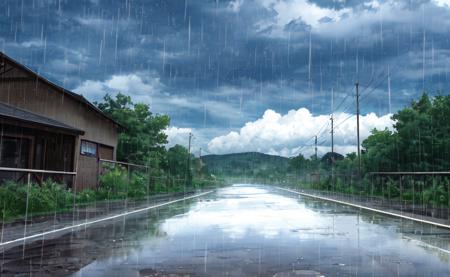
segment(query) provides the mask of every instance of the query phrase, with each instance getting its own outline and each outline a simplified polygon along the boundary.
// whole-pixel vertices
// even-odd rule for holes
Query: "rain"
[[[450,103],[449,86],[450,40],[450,2],[445,0],[406,1],[378,0],[346,1],[300,0],[20,0],[0,0],[0,276],[418,276],[450,276]]]

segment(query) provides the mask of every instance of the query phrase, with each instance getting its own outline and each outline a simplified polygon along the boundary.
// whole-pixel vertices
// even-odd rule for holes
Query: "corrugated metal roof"
[[[64,123],[58,121],[44,116],[33,113],[26,110],[22,109],[0,102],[0,117],[17,120],[28,123],[36,124],[59,129],[79,134],[84,134],[84,131],[73,127]]]

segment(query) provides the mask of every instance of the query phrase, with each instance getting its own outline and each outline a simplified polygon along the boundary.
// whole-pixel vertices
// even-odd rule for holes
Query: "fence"
[[[6,180],[11,180],[17,182],[24,182],[28,184],[32,182],[41,183],[47,179],[50,178],[60,183],[65,183],[70,186],[75,183],[76,172],[57,171],[48,170],[30,169],[22,168],[18,168],[0,167],[0,178],[3,183]],[[66,176],[70,177],[70,180],[65,180]],[[2,174],[6,172],[8,174]]]
[[[98,181],[97,188],[101,188],[108,184],[112,184],[118,187],[125,186],[128,194],[134,195],[135,194],[144,194],[148,195],[153,194],[186,191],[187,179],[173,176],[169,176],[160,172],[155,171],[149,166],[103,159],[99,159],[98,170]],[[119,178],[117,179],[111,179],[112,176]],[[131,190],[140,190],[138,191],[128,191]],[[124,184],[119,184],[120,181]]]
[[[351,203],[354,203],[386,211],[390,211],[401,214],[406,214],[412,217],[417,217],[447,224],[450,223],[450,172],[371,172],[360,178],[353,174],[335,174],[318,183],[313,182],[307,183],[297,182],[301,184],[293,187],[300,188],[305,192],[316,195]]]
[[[15,173],[21,175],[18,179],[14,180],[17,182],[22,181],[26,175],[26,182],[27,186],[26,193],[26,201],[25,212],[23,220],[24,224],[23,229],[23,234],[24,238],[27,233],[28,222],[29,218],[28,218],[30,191],[32,183],[32,176],[39,182],[43,182],[46,175],[61,176],[70,176],[72,179],[72,184],[75,183],[76,172],[52,171],[46,170],[30,169],[18,168],[0,167],[0,172],[10,172]],[[3,240],[3,227],[2,225],[2,242]],[[5,214],[2,209],[3,218]],[[4,224],[4,217],[1,223]],[[3,203],[4,206],[7,203]]]
[[[434,218],[444,219],[449,220],[450,194],[449,180],[450,172],[372,172],[368,174],[371,176],[372,191],[383,196],[387,201],[387,205],[392,208],[406,212]]]
[[[72,183],[76,183],[76,172],[70,172],[0,167],[0,172],[12,172],[17,174],[16,182],[0,187],[0,246],[6,241],[14,241],[19,239],[23,244],[23,253],[25,253],[25,241],[42,233],[50,234],[55,230],[69,230],[71,226],[87,226],[89,222],[95,222],[109,218],[123,218],[117,215],[131,214],[135,211],[150,209],[148,207],[156,207],[162,203],[173,203],[181,201],[180,199],[190,199],[197,195],[203,195],[206,188],[211,188],[217,184],[210,179],[205,179],[207,185],[203,187],[195,186],[187,186],[186,178],[179,178],[172,176],[166,176],[166,172],[153,170],[150,166],[99,159],[97,170],[98,175],[97,182],[91,189],[73,190],[65,188],[56,182],[43,182],[42,176],[66,176],[70,178]]]

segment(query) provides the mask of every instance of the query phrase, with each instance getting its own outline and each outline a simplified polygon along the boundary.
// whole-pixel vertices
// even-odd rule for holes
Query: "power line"
[[[350,115],[340,122],[334,126],[334,129],[336,129],[341,125],[347,121],[349,119],[355,116],[355,114],[350,114]]]
[[[367,93],[365,93],[363,97],[360,100],[362,101],[368,98],[368,96],[370,96],[375,90],[379,88],[381,84],[384,84],[382,83],[386,80],[384,78],[380,78],[380,79],[376,85]],[[383,75],[382,77],[387,77],[387,75]]]
[[[372,93],[382,84],[384,80],[383,75],[384,72],[381,72],[377,78],[374,78],[372,77],[367,86],[361,91],[360,90],[360,95],[364,94],[364,96],[360,98],[360,104],[361,104],[366,100],[367,100],[371,93]],[[366,91],[373,82],[376,79],[377,79],[375,87],[373,87],[368,93],[363,93]],[[349,104],[342,112],[343,113],[348,113],[349,111],[353,106],[353,104]],[[336,127],[341,124],[339,122],[336,126]],[[361,87],[361,84],[358,85]],[[345,120],[346,121],[348,118],[345,119]]]
[[[360,156],[359,133],[359,124],[360,104],[368,100],[370,95],[385,81],[386,76],[390,77],[384,72],[380,72],[376,78],[372,75],[367,85],[362,85],[357,83],[357,112],[356,110],[357,123],[358,156]],[[307,143],[313,140],[322,138],[331,122],[332,127],[331,134],[332,132],[332,152],[334,147],[334,131],[338,128],[344,123],[356,114],[351,114],[338,123],[334,122],[334,115],[330,121],[330,122],[324,123],[317,133],[305,142],[303,146],[300,147],[299,152],[303,150],[307,147],[314,146]],[[332,114],[341,108],[351,94],[350,92],[342,99],[335,109],[332,107]],[[352,105],[348,104],[341,113],[347,113],[351,109]],[[371,86],[375,80],[375,84],[368,93],[365,93]],[[365,88],[360,93],[359,88],[361,86]],[[363,92],[364,92],[364,96],[360,98],[362,92]]]
[[[332,110],[335,111],[339,110],[339,109],[345,101],[349,96],[349,94],[346,94],[346,95],[338,105],[335,109]]]

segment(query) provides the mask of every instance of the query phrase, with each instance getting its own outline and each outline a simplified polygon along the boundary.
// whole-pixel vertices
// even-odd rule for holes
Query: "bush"
[[[108,199],[123,199],[127,197],[134,198],[142,198],[146,196],[148,191],[148,186],[149,182],[147,174],[138,171],[130,172],[130,174],[126,168],[120,166],[116,166],[110,168],[107,172],[100,177],[100,186],[98,192],[97,191],[98,198],[103,200]]]
[[[2,210],[2,217],[7,219],[20,214],[24,214],[25,210],[26,192],[26,187],[18,185],[12,182],[8,182],[1,186],[0,187],[0,207]]]
[[[77,203],[85,203],[94,202],[97,198],[97,193],[95,190],[89,189],[85,189],[77,193],[76,197],[77,201]]]
[[[195,179],[194,177],[193,184],[194,188],[198,189],[201,188],[211,185],[213,182],[212,180],[204,179]]]
[[[146,196],[147,194],[148,183],[148,179],[146,175],[138,172],[133,172],[131,175],[129,188],[128,189],[128,197],[133,198],[141,198]]]
[[[73,204],[73,195],[71,191],[66,189],[65,186],[54,182],[51,180],[47,180],[41,185],[33,184],[30,186],[29,197],[29,212],[38,213],[58,210],[65,209],[69,207]]]
[[[169,190],[167,189],[168,185],[168,182],[170,182],[166,179],[160,178],[155,178],[157,179],[153,179],[153,180],[151,188],[151,192],[154,193],[158,194],[159,193],[165,193]]]
[[[7,219],[19,216],[24,216],[26,211],[26,207],[27,195],[28,197],[28,214],[48,212],[70,208],[72,204],[73,195],[71,191],[66,189],[64,185],[57,184],[51,180],[47,180],[42,185],[34,184],[19,184],[12,182],[8,182],[0,187],[0,209],[2,209],[2,216]]]
[[[100,185],[97,190],[87,189],[80,191],[75,194],[64,185],[48,180],[41,184],[21,184],[10,181],[0,186],[0,218],[10,219],[25,215],[28,200],[28,214],[44,213],[68,210],[73,209],[74,199],[76,203],[90,203],[96,200],[107,200],[131,198],[142,198],[151,193],[161,193],[178,192],[187,189],[185,180],[172,178],[162,175],[157,178],[152,178],[150,185],[148,175],[138,171],[131,172],[129,177],[127,169],[120,166],[110,167],[108,171],[100,177]],[[211,180],[205,179],[194,179],[193,184],[193,188],[201,188],[209,185],[216,180],[212,177]]]
[[[126,169],[120,166],[114,166],[107,171],[107,173],[103,174],[100,178],[100,186],[98,189],[98,199],[104,200],[109,199],[116,199],[125,198],[127,191],[128,175]]]

